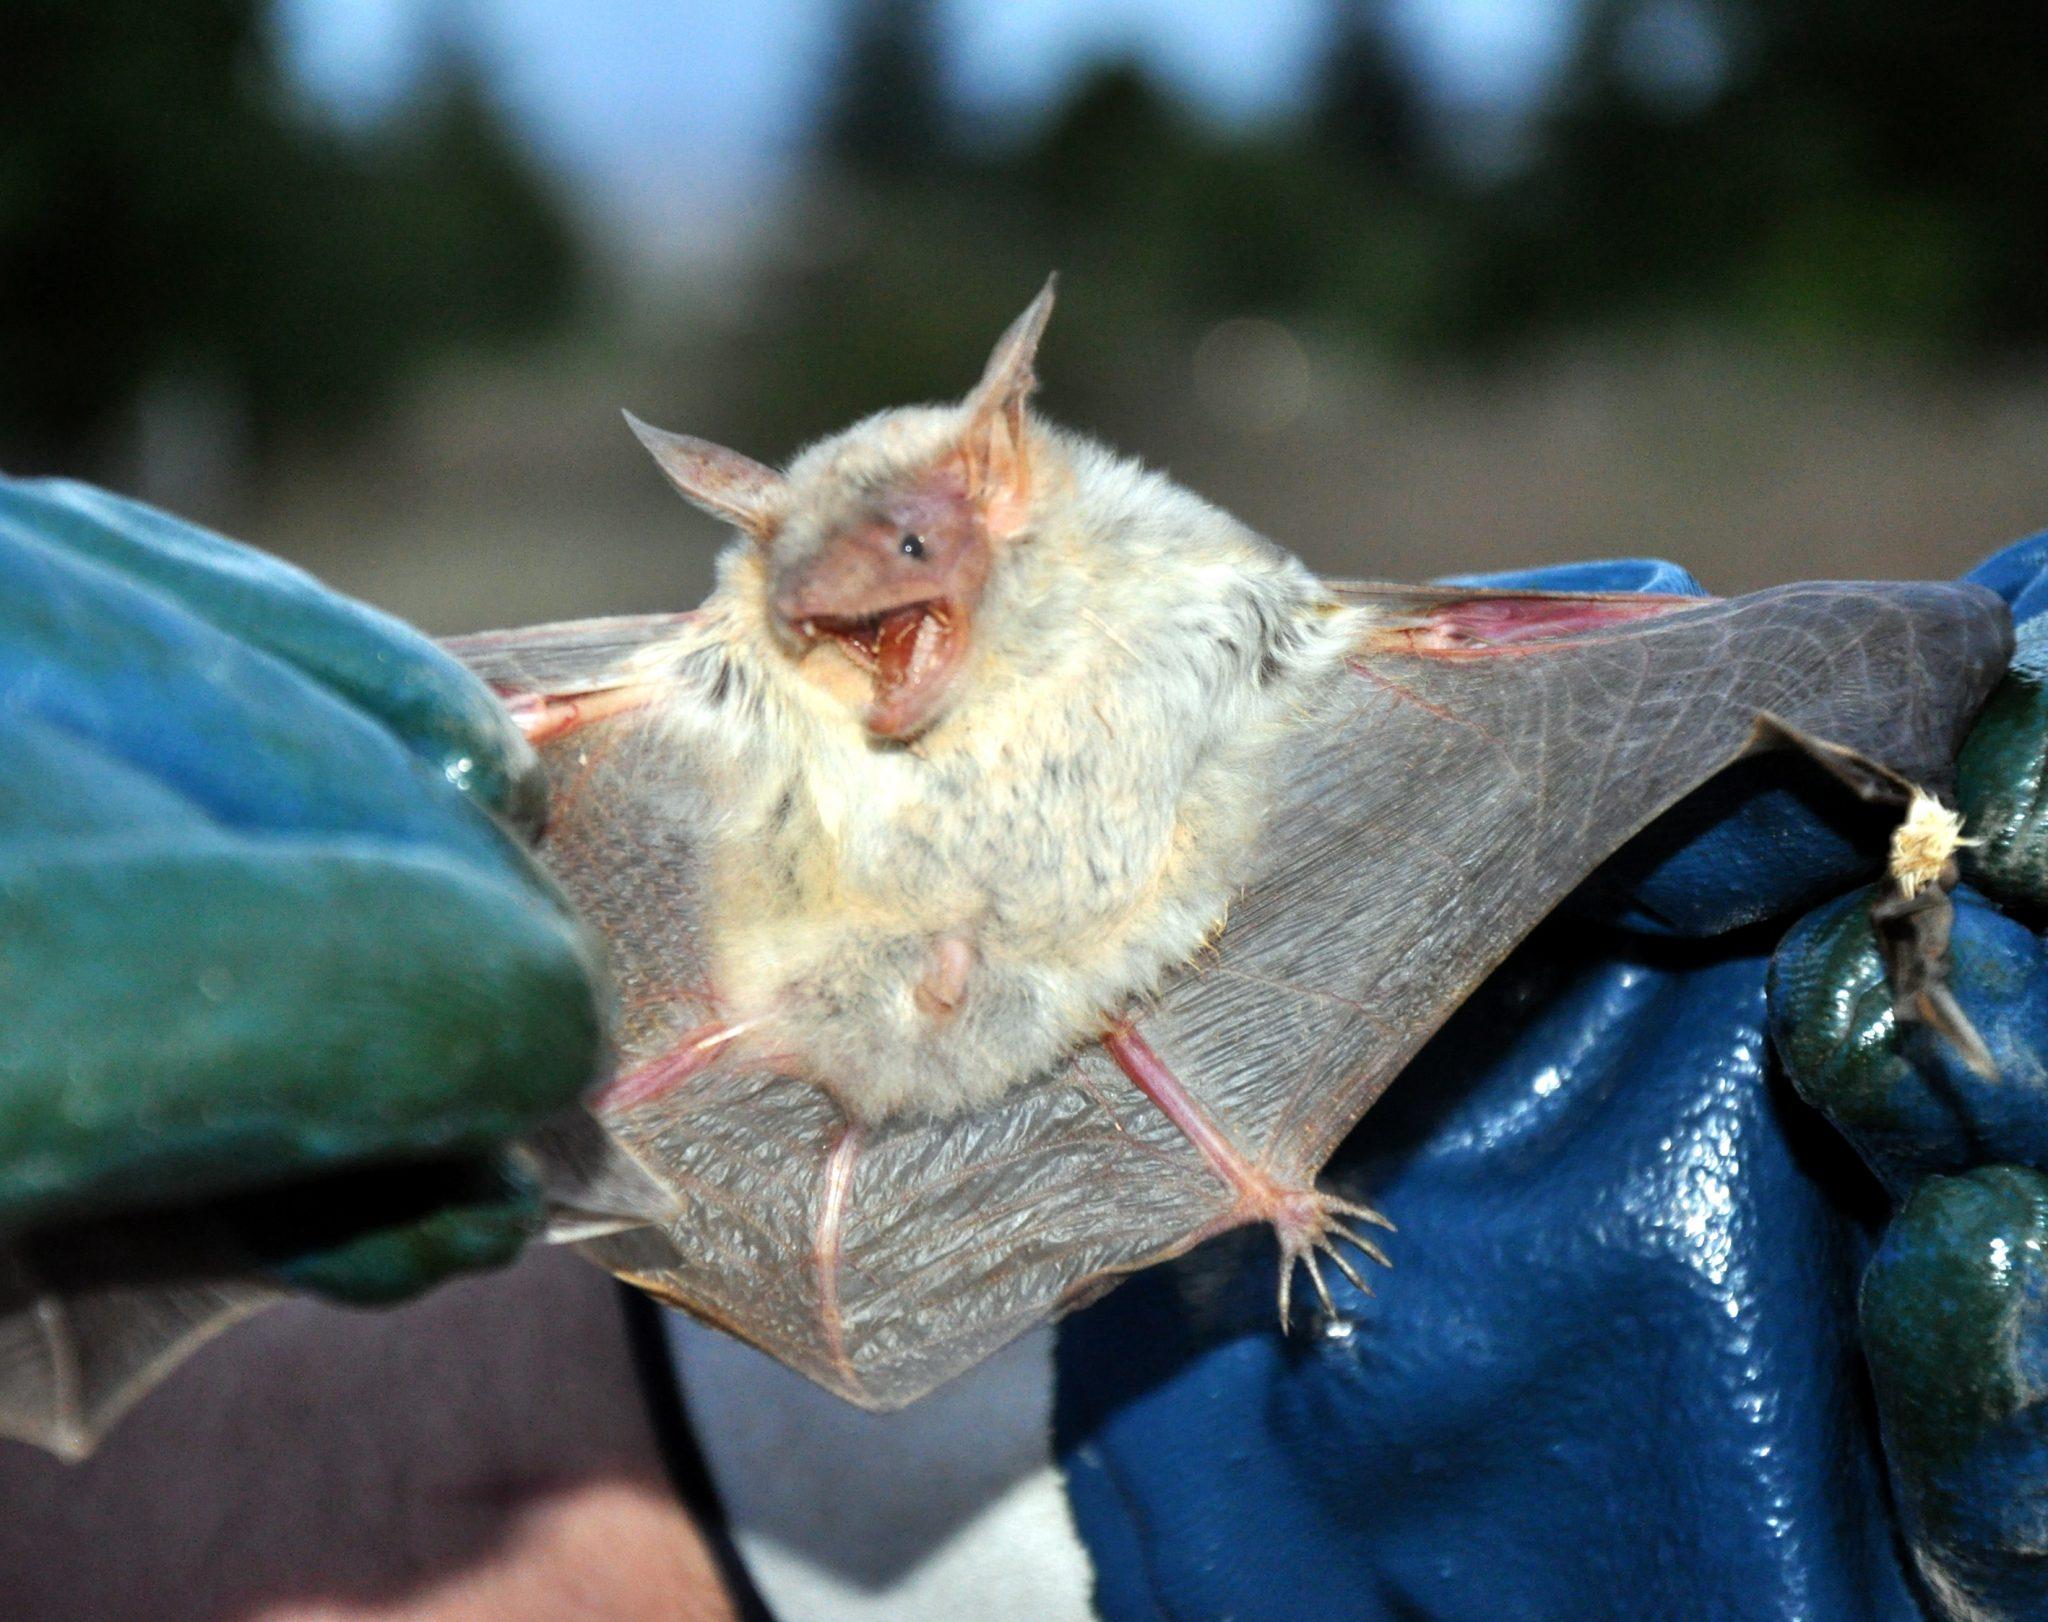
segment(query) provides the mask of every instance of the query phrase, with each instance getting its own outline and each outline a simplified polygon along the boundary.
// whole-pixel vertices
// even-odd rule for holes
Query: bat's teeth
[[[923,677],[937,657],[940,644],[944,635],[944,627],[935,614],[926,613],[921,617],[916,633],[908,669],[908,679],[915,681]]]

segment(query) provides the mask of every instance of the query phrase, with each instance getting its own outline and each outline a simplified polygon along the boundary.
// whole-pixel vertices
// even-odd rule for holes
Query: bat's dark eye
[[[922,560],[926,554],[926,543],[918,534],[906,534],[900,539],[899,550],[905,557]]]

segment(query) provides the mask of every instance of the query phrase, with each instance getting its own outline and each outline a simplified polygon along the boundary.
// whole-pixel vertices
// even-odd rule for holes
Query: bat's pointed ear
[[[1021,524],[1032,491],[1024,410],[1037,381],[1034,366],[1037,349],[1054,304],[1056,276],[1051,276],[1035,299],[997,341],[980,382],[965,400],[966,424],[961,447],[975,497],[981,503],[991,534],[1006,535]]]
[[[974,411],[1020,410],[1035,385],[1034,363],[1036,352],[1054,305],[1057,277],[1052,274],[1031,304],[1009,326],[995,345],[982,378],[967,401]]]
[[[701,439],[656,428],[626,411],[625,420],[673,485],[695,506],[740,528],[759,543],[771,538],[781,518],[784,475],[738,452]]]

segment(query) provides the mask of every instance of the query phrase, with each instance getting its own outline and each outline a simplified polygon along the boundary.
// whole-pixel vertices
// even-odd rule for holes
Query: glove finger
[[[1483,588],[1585,592],[1628,592],[1703,597],[1710,595],[1689,571],[1664,559],[1610,559],[1551,565],[1528,569],[1443,577],[1445,584]]]
[[[165,834],[218,828],[197,806],[156,779],[57,730],[20,714],[0,713],[0,848],[106,832],[155,830]]]
[[[2038,619],[2020,629],[2010,669],[1987,701],[1959,756],[1956,788],[1966,834],[1979,842],[1963,851],[1962,862],[1972,881],[2003,900],[2024,906],[2048,907],[2048,619]]]
[[[529,882],[530,868],[499,829],[376,722],[267,654],[233,640],[169,602],[98,565],[73,559],[36,541],[0,533],[0,704],[11,714],[69,735],[160,781],[228,828],[370,835],[436,848]]]
[[[425,637],[389,616],[328,590],[302,571],[139,503],[69,481],[0,481],[0,534],[38,539],[76,557],[93,560],[163,595],[228,635],[285,661],[347,703],[377,719],[435,772],[527,834],[537,833],[545,813],[545,783],[538,758],[485,685]]]
[[[1769,970],[1770,1023],[1773,1039],[1795,1089],[1847,1137],[1896,1198],[1933,1172],[1958,1170],[1993,1159],[2048,1167],[2048,1074],[2040,1056],[2048,1051],[2048,955],[2038,937],[1965,889],[1957,890],[1948,966],[1949,987],[1986,1042],[2000,1075],[1993,1081],[1974,1074],[1946,1041],[1921,1024],[1899,1025],[1871,922],[1869,889],[1844,897],[1801,920],[1783,940]]]
[[[380,1157],[419,1157],[492,1146],[534,1126],[578,1097],[600,1066],[602,1031],[590,948],[579,928],[523,890],[435,853],[350,841],[248,841],[207,834],[170,840],[118,834],[10,853],[0,867],[0,1171],[0,1227],[196,1199]]]
[[[1897,812],[1859,803],[1816,763],[1786,750],[1742,759],[1665,812],[1593,873],[1568,904],[1571,913],[1659,935],[1709,936],[1805,910],[1876,873]]]
[[[545,1203],[538,1183],[507,1156],[495,1155],[411,1165],[373,1167],[225,1201],[218,1214],[256,1262],[260,1275],[275,1283],[353,1305],[383,1305],[411,1297],[455,1274],[500,1266],[511,1261],[545,1224]]]
[[[1892,1224],[1863,1282],[1860,1315],[1895,1495],[1916,1564],[1948,1614],[1987,1619],[2048,1615],[2048,1571],[2039,1558],[2043,1531],[2039,1485],[2048,1474],[2048,1408],[2039,1371],[2048,1360],[2048,1177],[2030,1169],[1989,1165],[1959,1177],[1931,1177],[1913,1196]]]
[[[2011,606],[2016,623],[2024,626],[2029,620],[2048,611],[2048,534],[2037,534],[2009,545],[1970,572],[1966,579],[1995,591]]]

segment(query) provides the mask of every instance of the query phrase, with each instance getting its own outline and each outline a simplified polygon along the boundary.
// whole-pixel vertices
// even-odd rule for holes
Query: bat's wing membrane
[[[0,1435],[31,1442],[65,1459],[82,1458],[134,1403],[202,1343],[279,1297],[273,1288],[207,1271],[204,1239],[195,1244],[175,1225],[140,1217],[14,1240],[0,1247]]]
[[[635,679],[648,657],[685,628],[695,616],[689,612],[601,618],[471,634],[450,639],[444,645],[483,679],[508,696],[576,694],[604,690]]]
[[[1853,747],[1914,778],[1939,779],[2006,656],[2010,634],[2002,603],[1971,587],[1817,584],[1724,601],[1367,586],[1334,587],[1365,621],[1342,691],[1291,745],[1253,868],[1217,948],[1178,973],[1133,1021],[1238,1154],[1279,1180],[1308,1180],[1423,1041],[1529,929],[1632,833],[1757,744],[1760,712]],[[1236,1221],[1236,1199],[1188,1142],[1095,1046],[991,1108],[953,1121],[907,1120],[853,1131],[821,1090],[721,1052],[662,1097],[605,1117],[613,1136],[677,1198],[675,1220],[593,1243],[598,1260],[867,1406],[898,1406],[966,1367],[1033,1323]],[[538,729],[557,796],[546,856],[567,890],[610,940],[622,1000],[621,1070],[657,1071],[688,1058],[714,1012],[700,943],[701,839],[714,816],[661,714],[670,701],[647,654],[678,625],[674,618],[540,628],[455,645],[518,708],[638,689],[552,737]]]
[[[1757,719],[1771,713],[1928,783],[1945,780],[1968,723],[2006,663],[2010,634],[2002,603],[1973,587],[1815,582],[1734,599],[1551,597],[1543,594],[1358,586],[1337,589],[1386,627],[1362,638],[1341,705],[1302,747],[1279,795],[1267,840],[1211,970],[1182,977],[1142,1027],[1159,1054],[1198,1092],[1244,1153],[1282,1179],[1312,1176],[1414,1052],[1535,923],[1635,832],[1742,755],[1781,741]]]

